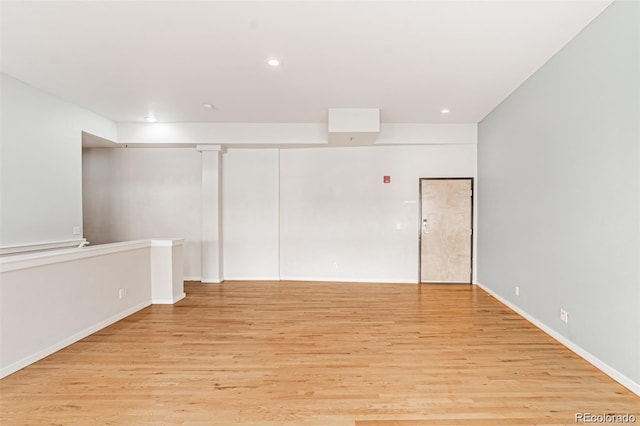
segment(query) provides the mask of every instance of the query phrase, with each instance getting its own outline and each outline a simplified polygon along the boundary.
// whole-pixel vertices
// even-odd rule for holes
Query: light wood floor
[[[0,381],[0,424],[5,425],[77,424],[146,425],[249,425],[253,424],[330,425],[485,425],[574,424],[575,412],[634,414],[640,423],[640,399],[474,286],[437,286],[429,285],[275,282],[229,282],[219,285],[186,284],[187,298],[174,306],[153,305]]]

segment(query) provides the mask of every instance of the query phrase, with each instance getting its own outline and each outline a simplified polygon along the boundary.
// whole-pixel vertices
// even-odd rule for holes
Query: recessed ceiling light
[[[213,110],[214,108],[214,106],[213,105],[208,103],[204,103],[203,105],[203,109],[204,108],[208,110]]]
[[[156,122],[157,121],[155,117],[152,115],[148,115],[144,117],[144,120],[150,123]]]
[[[276,58],[269,58],[267,62],[269,66],[276,67],[280,65],[280,61]]]
[[[451,112],[449,108],[443,108],[440,110],[441,114],[449,114]]]

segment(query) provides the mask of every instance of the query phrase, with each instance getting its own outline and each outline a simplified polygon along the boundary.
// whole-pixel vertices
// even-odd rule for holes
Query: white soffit
[[[380,132],[380,110],[376,108],[330,108],[328,111],[328,129],[329,133],[348,133],[352,132],[357,133],[363,132],[368,133]]]
[[[111,148],[118,147],[118,144],[115,142],[95,135],[87,132],[82,131],[82,148]]]
[[[123,143],[187,143],[235,145],[240,144],[262,144],[266,146],[270,144],[322,144],[327,142],[327,125],[323,123],[308,123],[304,124],[292,123],[153,123],[149,124],[133,123],[120,123],[118,127],[118,142]]]
[[[330,108],[328,111],[328,143],[332,146],[364,146],[374,144],[380,130],[380,110],[376,108]]]
[[[477,123],[462,123],[450,124],[438,123],[434,124],[424,123],[382,123],[380,133],[375,143],[377,145],[396,145],[419,144],[477,144]]]
[[[302,124],[280,123],[155,123],[151,124],[123,123],[118,125],[119,144],[152,145],[157,146],[185,146],[196,144],[219,144],[228,147],[289,147],[356,146],[368,145],[377,144],[476,144],[476,123],[439,124],[417,124],[381,123],[379,137],[377,132],[351,132],[329,133],[327,124],[322,123]]]

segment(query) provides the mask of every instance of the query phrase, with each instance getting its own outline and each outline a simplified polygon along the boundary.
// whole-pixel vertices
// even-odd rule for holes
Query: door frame
[[[422,185],[423,181],[436,180],[469,180],[471,184],[471,220],[470,227],[471,231],[470,246],[470,272],[469,283],[463,282],[459,284],[467,284],[471,285],[473,282],[473,263],[475,254],[473,248],[474,244],[473,244],[475,235],[474,224],[474,207],[475,185],[474,177],[438,177],[436,178],[419,178],[419,204],[418,227],[418,284],[423,284],[421,275],[422,269],[422,203]]]

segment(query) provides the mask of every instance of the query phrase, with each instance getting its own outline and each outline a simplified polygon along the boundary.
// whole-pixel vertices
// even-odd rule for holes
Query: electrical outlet
[[[515,295],[518,296],[520,295],[520,291],[519,286],[515,286]]]
[[[126,289],[119,289],[119,294],[118,292],[119,298],[119,299],[123,299],[125,298],[127,294],[126,293]]]
[[[72,229],[72,234],[75,235],[80,235],[81,233],[81,227],[79,226],[73,226]]]
[[[560,311],[560,318],[562,322],[567,323],[568,323],[568,312],[561,308]]]

